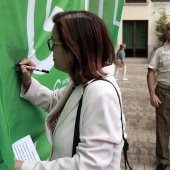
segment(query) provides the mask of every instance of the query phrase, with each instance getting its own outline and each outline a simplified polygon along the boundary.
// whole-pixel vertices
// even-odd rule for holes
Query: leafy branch
[[[166,25],[168,21],[168,18],[165,12],[162,12],[160,17],[156,22],[156,30],[155,28],[156,33],[155,33],[157,37],[157,43],[160,44],[164,43],[166,40],[166,36],[165,31]]]

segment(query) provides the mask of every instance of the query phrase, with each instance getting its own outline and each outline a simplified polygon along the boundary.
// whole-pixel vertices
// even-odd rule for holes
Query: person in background
[[[167,40],[162,47],[160,47],[153,52],[148,66],[147,80],[150,97],[150,99],[151,105],[155,107],[156,111],[156,156],[159,163],[158,167],[157,165],[157,170],[165,170],[170,159],[169,158],[169,152],[168,145],[169,147],[170,126],[170,22],[168,22],[166,26],[166,34]]]
[[[37,80],[32,77],[32,70],[26,69],[25,64],[35,68],[35,64],[30,59],[24,59],[19,62],[20,66],[15,69],[21,73],[22,86],[20,96],[37,106],[41,106],[46,112],[49,112],[45,122],[46,131],[48,139],[51,145],[51,153],[49,159],[45,161],[16,161],[14,170],[120,170],[121,154],[124,142],[122,138],[122,126],[119,101],[117,92],[120,96],[120,102],[122,102],[120,89],[114,77],[114,69],[115,55],[111,40],[107,29],[103,21],[98,16],[86,11],[68,11],[57,13],[53,18],[54,26],[52,31],[52,35],[48,42],[48,47],[53,53],[54,67],[58,70],[68,73],[71,79],[67,86],[53,91],[40,84]],[[75,121],[82,94],[84,94],[83,97],[79,125],[79,135],[80,141],[75,151],[74,155],[72,151],[73,145],[73,140],[75,128]],[[125,127],[124,113],[123,115],[123,126]],[[116,87],[117,91],[114,89],[113,85]]]
[[[125,58],[125,52],[126,44],[121,44],[119,49],[117,53],[116,66],[115,73],[114,73],[116,80],[120,80],[118,78],[119,71],[121,67],[123,70],[123,75],[122,80],[128,80],[126,77],[126,65],[124,60]]]

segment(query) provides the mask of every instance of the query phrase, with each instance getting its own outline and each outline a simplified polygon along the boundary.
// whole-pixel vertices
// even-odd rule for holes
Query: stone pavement
[[[146,79],[147,69],[147,62],[143,62],[135,63],[130,60],[126,62],[127,66],[127,75],[128,81],[121,81],[122,70],[120,70],[119,75],[119,81],[117,81],[120,87],[122,93],[123,101],[123,107],[127,124],[126,128],[126,132],[128,136],[129,147],[128,154],[128,159],[133,170],[155,170],[157,165],[157,161],[155,155],[155,143],[156,139],[155,132],[155,109],[150,104],[149,96]],[[121,169],[124,170],[124,159],[122,155]],[[170,166],[169,164],[167,170],[170,170]],[[146,61],[148,60],[143,60]]]

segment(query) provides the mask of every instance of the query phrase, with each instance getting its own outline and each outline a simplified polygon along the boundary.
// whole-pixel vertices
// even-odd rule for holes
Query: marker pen
[[[49,72],[48,70],[41,69],[34,67],[32,67],[28,65],[22,65],[22,66],[23,66],[27,69],[29,70],[38,71],[46,73],[50,73]],[[17,66],[21,66],[21,65],[22,64],[14,64]]]

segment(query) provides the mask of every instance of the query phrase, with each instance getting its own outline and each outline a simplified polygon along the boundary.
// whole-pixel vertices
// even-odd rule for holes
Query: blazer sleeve
[[[101,82],[103,83],[94,82],[85,90],[82,107],[80,121],[80,138],[81,142],[79,144],[77,148],[77,153],[72,157],[67,157],[61,158],[51,161],[24,162],[23,167],[22,165],[22,170],[69,170],[67,169],[76,170],[109,170],[113,169],[116,170],[120,170],[121,151],[123,146],[122,135],[121,123],[120,118],[120,110],[119,103],[116,92],[111,84],[107,82]],[[113,162],[112,167],[108,168],[110,166],[110,162]],[[95,83],[99,83],[96,87]]]
[[[113,161],[113,169],[118,170],[120,169],[120,162],[122,146],[122,132],[120,108],[118,97],[116,92],[114,88],[111,84],[107,82],[102,81],[100,82],[94,82],[88,86],[85,92],[83,101],[82,110],[84,114],[80,115],[83,116],[81,123],[82,128],[80,128],[80,138],[81,142],[77,150],[83,155],[79,158],[83,160],[84,164],[91,163],[91,169],[93,169],[92,165],[95,164],[99,166],[96,169],[107,169],[108,165]],[[83,159],[87,157],[86,153],[88,153],[88,159]],[[117,86],[118,90],[119,92],[119,88]],[[125,128],[125,121],[124,126]]]
[[[26,93],[25,94],[25,89],[22,83],[21,89],[20,96],[25,99],[32,103],[33,104],[37,106],[41,106],[46,112],[50,112],[52,109],[60,99],[63,95],[65,91],[65,88],[63,88],[59,90],[52,91],[46,87],[40,84],[36,79],[32,78],[32,82],[30,86],[30,87]]]

